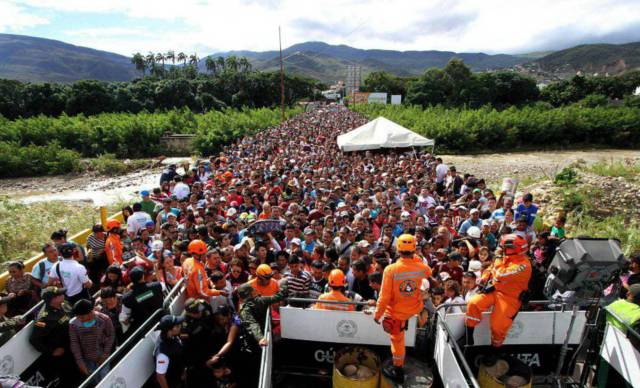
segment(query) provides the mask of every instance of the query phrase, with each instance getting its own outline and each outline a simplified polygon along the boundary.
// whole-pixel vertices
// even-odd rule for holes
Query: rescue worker
[[[180,335],[184,348],[184,361],[187,368],[187,386],[212,386],[213,384],[211,371],[206,366],[206,362],[215,354],[216,348],[214,347],[215,339],[213,335],[214,326],[212,309],[209,303],[201,299],[190,298],[185,303],[184,321],[182,325],[182,330]]]
[[[256,277],[248,282],[249,285],[256,290],[259,296],[272,296],[276,294],[279,290],[278,282],[274,278],[272,280],[273,272],[269,264],[260,264],[256,270]]]
[[[211,297],[220,295],[227,296],[226,291],[213,289],[210,286],[204,265],[208,248],[205,242],[201,240],[192,240],[188,246],[188,251],[192,256],[193,260],[192,267],[189,271],[187,276],[186,293],[187,298],[200,298],[210,302]]]
[[[405,334],[408,319],[422,311],[423,305],[420,289],[423,280],[431,277],[431,268],[415,255],[416,247],[416,240],[414,236],[409,234],[403,234],[397,238],[396,248],[400,256],[396,262],[386,267],[384,271],[380,292],[374,317],[375,323],[380,323],[380,319],[384,317],[382,324],[384,331],[390,335],[391,345],[392,363],[383,366],[383,373],[392,380],[399,382],[404,382]]]
[[[109,265],[115,264],[122,265],[123,261],[123,248],[120,235],[121,235],[121,223],[116,220],[109,220],[106,225],[106,231],[108,232],[108,236],[105,242],[105,251]]]
[[[129,327],[125,331],[125,336],[130,335],[152,315],[157,310],[162,308],[163,302],[162,285],[158,282],[145,283],[144,278],[144,270],[140,267],[134,267],[129,273],[129,277],[132,283],[132,289],[123,295],[122,302],[122,308],[119,319],[124,328]]]
[[[38,313],[29,341],[34,348],[40,352],[47,361],[43,363],[46,367],[45,373],[49,379],[53,380],[55,376],[59,376],[61,380],[60,386],[72,386],[70,376],[78,376],[75,367],[75,362],[70,350],[69,324],[72,308],[65,300],[65,289],[53,286],[49,286],[42,290],[41,296],[45,303],[45,307]]]
[[[528,244],[525,238],[514,234],[503,235],[500,244],[502,251],[502,257],[495,260],[492,266],[483,273],[481,282],[484,286],[477,295],[471,298],[467,304],[467,312],[465,320],[465,333],[461,343],[470,346],[474,344],[473,336],[475,327],[481,322],[482,312],[486,311],[493,306],[490,322],[491,332],[491,343],[493,350],[489,355],[497,355],[497,350],[503,343],[512,324],[513,320],[520,308],[522,299],[528,291],[529,281],[532,274],[532,268],[530,260],[526,253],[528,249]]]
[[[274,304],[284,299],[288,294],[286,283],[274,296],[260,296],[257,292],[248,282],[238,287],[237,291],[240,299],[240,310],[239,314],[243,330],[248,333],[246,344],[241,345],[241,363],[245,368],[245,373],[238,375],[238,382],[240,387],[253,387],[257,386],[257,382],[261,352],[259,347],[269,345],[263,330],[269,307]]]
[[[158,328],[160,331],[154,350],[156,380],[160,388],[178,388],[186,386],[183,379],[184,370],[183,351],[183,345],[180,338],[181,326],[185,317],[170,315],[166,315],[159,321]]]
[[[329,273],[328,283],[330,291],[319,296],[318,299],[321,300],[334,301],[351,302],[351,300],[344,294],[346,285],[347,284],[345,274],[339,269],[334,269]],[[353,304],[330,304],[318,302],[313,307],[317,309],[330,310],[353,311],[355,309]]]

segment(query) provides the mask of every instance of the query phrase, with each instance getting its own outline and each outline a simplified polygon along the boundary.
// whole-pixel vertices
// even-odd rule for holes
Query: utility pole
[[[285,120],[285,102],[284,79],[284,75],[283,58],[282,54],[281,33],[281,28],[279,25],[279,40],[280,62],[280,67],[281,89],[281,116],[282,114],[281,121],[284,122]]]

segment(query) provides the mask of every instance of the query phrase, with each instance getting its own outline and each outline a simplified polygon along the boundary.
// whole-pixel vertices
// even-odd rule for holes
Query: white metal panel
[[[391,98],[391,104],[393,105],[397,105],[401,104],[402,96],[400,95],[392,95]]]
[[[373,316],[362,312],[329,310],[305,309],[289,307],[280,307],[281,321],[280,323],[282,338],[309,341],[370,345],[389,345],[389,339],[382,327],[374,322]],[[409,321],[409,325],[405,337],[405,345],[411,347],[415,346],[416,326],[416,318],[412,317]]]
[[[142,387],[155,371],[155,363],[153,355],[154,346],[160,331],[152,330],[127,353],[127,354],[107,375],[96,387],[97,388],[125,387],[130,388],[135,388]]]
[[[504,344],[509,345],[540,344],[562,344],[566,336],[571,318],[572,311],[557,312],[553,311],[541,311],[537,312],[520,312],[515,319]],[[476,345],[490,345],[490,313],[483,313],[483,319],[474,332],[474,340]],[[464,313],[456,313],[454,314],[447,314],[445,320],[452,334],[457,338],[461,337],[464,332]],[[582,335],[586,321],[585,311],[579,311],[569,340],[569,344],[578,344]]]
[[[387,93],[369,93],[368,100],[368,104],[387,104]]]
[[[271,378],[273,362],[273,338],[271,328],[271,310],[269,309],[265,322],[264,333],[265,333],[265,337],[268,342],[267,346],[262,348],[261,363],[260,373],[259,388],[271,388]]]
[[[19,331],[6,343],[0,349],[0,374],[7,375],[20,375],[39,358],[41,353],[36,350],[29,342],[29,338],[33,330],[34,322],[32,321]]]
[[[458,363],[451,346],[447,341],[447,335],[442,326],[438,324],[436,330],[436,334],[434,356],[439,375],[441,376],[445,388],[457,388],[468,387],[466,380],[461,367]]]
[[[607,323],[605,334],[600,353],[603,359],[607,362],[630,384],[634,387],[640,387],[640,354],[637,349],[633,346],[625,334],[619,329]]]

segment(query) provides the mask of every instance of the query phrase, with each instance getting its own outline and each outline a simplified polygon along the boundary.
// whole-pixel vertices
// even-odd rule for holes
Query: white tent
[[[434,140],[428,139],[402,126],[383,117],[379,117],[347,133],[337,137],[337,144],[342,151],[358,151],[385,148],[398,148],[411,147],[434,146]]]

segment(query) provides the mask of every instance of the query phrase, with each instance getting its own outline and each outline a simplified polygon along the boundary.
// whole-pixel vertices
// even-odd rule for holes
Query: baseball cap
[[[41,297],[46,301],[44,302],[48,302],[56,296],[65,294],[66,290],[67,289],[53,286],[49,286],[49,287],[44,288],[41,293]]]
[[[143,197],[151,195],[149,194],[151,193],[147,190],[144,190],[140,192],[140,195]]]
[[[315,232],[312,228],[308,227],[304,229],[304,234],[307,235],[314,234]]]
[[[273,275],[271,267],[267,264],[262,264],[257,267],[256,274],[260,277],[270,278]]]
[[[168,330],[178,325],[181,325],[183,321],[184,323],[185,318],[181,316],[171,315],[170,315],[163,316],[158,325],[158,329],[163,331]]]
[[[154,240],[152,244],[152,251],[162,251],[164,247],[164,245],[162,241],[160,240]]]
[[[254,289],[250,284],[246,283],[238,287],[237,290],[238,294],[241,298],[245,299],[251,296],[254,290]]]
[[[468,266],[469,271],[474,271],[472,272],[480,271],[482,268],[482,263],[478,260],[472,260],[470,261],[469,262],[469,268]]]
[[[154,226],[155,226],[155,225],[154,221],[150,220],[148,221],[146,221],[145,226],[145,227]]]
[[[471,208],[470,214],[480,213],[478,212],[480,211],[476,208],[473,208],[472,210]]]

